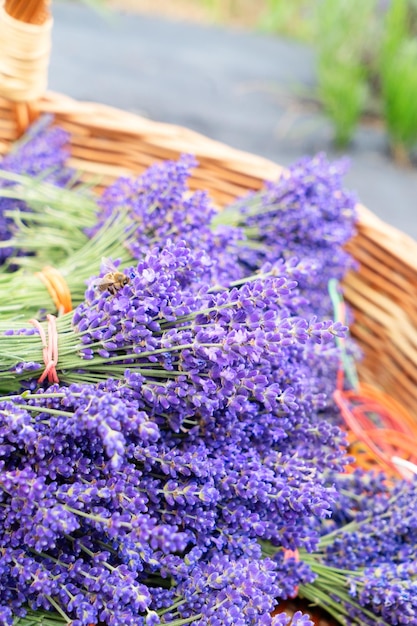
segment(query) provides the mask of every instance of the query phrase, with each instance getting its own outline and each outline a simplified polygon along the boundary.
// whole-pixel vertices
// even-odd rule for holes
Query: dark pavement
[[[314,87],[314,56],[309,48],[280,38],[137,15],[116,13],[106,18],[83,6],[66,2],[54,2],[53,7],[54,17],[53,46],[50,70],[49,88],[79,99],[101,102],[160,121],[182,125],[238,148],[264,156],[286,166],[302,155],[325,151],[331,159],[340,156],[331,147],[331,128],[317,108],[296,95]],[[417,239],[417,170],[398,168],[386,154],[386,141],[382,131],[369,126],[360,128],[350,149],[346,154],[351,158],[351,168],[345,183],[357,192],[360,200],[381,218]]]

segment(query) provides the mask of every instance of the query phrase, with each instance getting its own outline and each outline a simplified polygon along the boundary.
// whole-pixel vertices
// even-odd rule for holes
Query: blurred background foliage
[[[362,119],[371,117],[385,127],[390,148],[395,159],[402,164],[409,164],[417,146],[417,0],[109,0],[110,5],[139,10],[163,13],[168,16],[193,19],[242,27],[290,38],[313,46],[317,60],[317,89],[313,95],[333,124],[335,144],[341,148],[346,148],[354,136],[355,130]]]

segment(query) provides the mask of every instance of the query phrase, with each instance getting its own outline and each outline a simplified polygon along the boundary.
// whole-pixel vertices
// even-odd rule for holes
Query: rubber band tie
[[[70,290],[62,274],[56,269],[50,266],[45,266],[40,272],[36,272],[35,275],[46,287],[55,305],[59,315],[72,311],[72,303]]]
[[[48,326],[48,339],[46,336],[44,329],[37,319],[30,319],[29,321],[36,329],[39,333],[42,343],[42,350],[45,369],[41,376],[39,377],[38,382],[41,383],[47,378],[49,383],[59,383],[59,379],[57,374],[56,367],[58,363],[58,333],[56,323],[56,316],[47,314]]]

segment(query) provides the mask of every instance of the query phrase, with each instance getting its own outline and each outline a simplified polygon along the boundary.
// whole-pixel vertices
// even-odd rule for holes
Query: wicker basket
[[[72,165],[105,185],[122,174],[139,173],[152,163],[170,158],[176,158],[182,153],[194,153],[200,165],[194,172],[191,182],[192,188],[208,190],[219,207],[250,190],[259,189],[266,179],[276,179],[283,170],[280,166],[263,158],[237,150],[182,127],[159,123],[107,106],[95,103],[79,102],[60,94],[49,92],[28,104],[0,97],[0,153],[6,153],[13,141],[19,137],[27,124],[42,113],[53,114],[56,123],[71,133]],[[417,419],[417,242],[379,219],[364,207],[360,206],[357,236],[349,244],[348,249],[360,263],[360,269],[348,276],[345,282],[345,296],[353,310],[355,319],[351,332],[363,349],[364,357],[359,369],[360,379],[380,388],[399,401]]]

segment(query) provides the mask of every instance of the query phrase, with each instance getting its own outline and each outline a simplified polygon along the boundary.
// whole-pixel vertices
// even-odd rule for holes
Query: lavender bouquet
[[[298,301],[294,278],[309,269],[290,261],[264,267],[263,272],[217,291],[203,281],[210,259],[175,243],[150,253],[132,272],[131,281],[114,294],[88,289],[85,301],[70,315],[57,319],[61,385],[36,392],[41,346],[37,330],[10,329],[1,335],[1,361],[9,366],[1,372],[3,436],[2,493],[3,596],[9,600],[3,609],[5,624],[30,609],[54,609],[67,622],[78,626],[101,622],[112,624],[260,624],[285,623],[286,617],[270,618],[276,599],[285,596],[282,574],[273,561],[262,556],[260,538],[290,548],[314,546],[320,535],[306,532],[312,518],[327,516],[335,494],[323,472],[342,469],[345,461],[344,440],[340,431],[325,420],[326,398],[314,389],[314,364],[338,351],[332,338],[345,332],[339,323],[307,321],[292,312]],[[5,395],[15,384],[35,391]],[[293,623],[309,623],[302,616]]]
[[[213,225],[227,224],[241,229],[246,240],[242,246],[239,242],[234,251],[237,262],[248,273],[264,263],[279,258],[287,259],[296,256],[310,261],[316,269],[299,283],[300,290],[306,294],[310,310],[318,315],[331,315],[332,308],[327,292],[327,284],[330,279],[342,280],[348,270],[356,267],[353,258],[342,247],[355,234],[356,208],[357,198],[343,187],[343,177],[347,170],[348,163],[345,159],[332,163],[327,160],[324,154],[319,154],[312,158],[305,157],[288,168],[276,182],[267,182],[264,189],[240,199],[215,216]]]
[[[353,475],[335,476],[335,484],[339,495],[334,507],[331,518],[322,524],[322,536],[313,552],[300,551],[303,573],[299,569],[300,595],[322,606],[342,624],[364,624],[388,626],[404,624],[417,624],[417,526],[415,513],[417,504],[417,480],[400,481],[390,485],[382,474],[376,475],[357,470]],[[296,570],[299,564],[293,564]]]
[[[345,332],[341,324],[303,319],[293,311],[300,305],[295,278],[308,270],[308,266],[291,261],[264,266],[262,272],[219,289],[204,282],[210,258],[173,243],[151,252],[132,271],[130,282],[114,294],[90,288],[74,313],[57,319],[61,386],[36,392],[42,353],[38,332],[10,323],[0,338],[2,400],[4,427],[3,501],[4,591],[9,599],[4,619],[25,614],[26,610],[54,608],[62,618],[75,624],[205,623],[273,623],[270,614],[277,598],[285,596],[279,571],[273,562],[262,557],[259,538],[292,548],[314,545],[319,536],[305,533],[312,517],[327,515],[335,494],[331,484],[322,479],[324,469],[342,469],[345,459],[343,434],[323,417],[330,407],[322,390],[316,391],[312,371],[337,358],[337,348],[332,338]],[[9,396],[12,386],[18,391],[24,384],[29,390]]]

